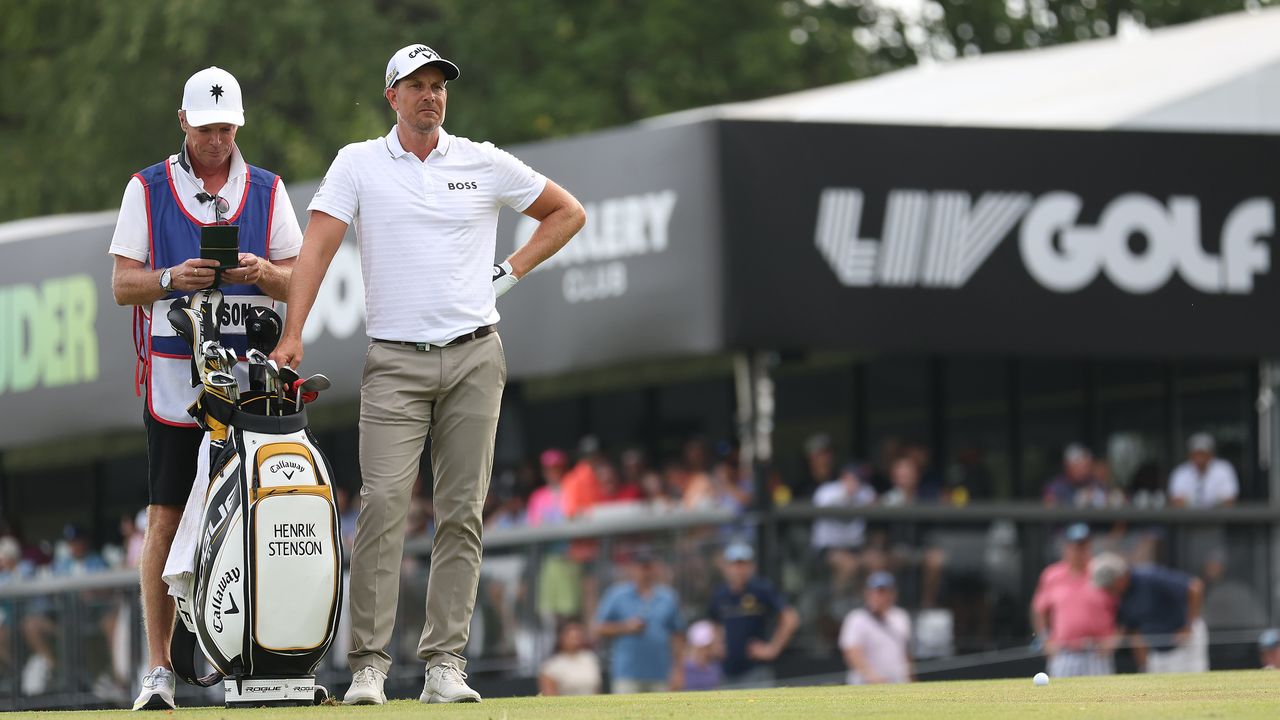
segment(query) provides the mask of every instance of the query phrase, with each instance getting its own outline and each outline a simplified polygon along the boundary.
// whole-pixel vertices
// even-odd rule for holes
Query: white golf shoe
[[[384,683],[386,679],[386,674],[372,667],[364,667],[353,674],[352,682],[343,699],[343,705],[382,705],[387,702],[384,690]]]
[[[481,696],[466,684],[467,675],[451,663],[445,663],[428,668],[426,674],[424,688],[419,700],[424,703],[477,703],[481,701]]]
[[[141,692],[133,704],[133,711],[146,710],[175,710],[175,702],[174,698],[176,687],[175,677],[172,671],[158,665],[149,673],[143,677]]]

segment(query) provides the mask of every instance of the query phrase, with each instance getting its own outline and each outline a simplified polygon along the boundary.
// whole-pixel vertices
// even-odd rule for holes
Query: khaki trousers
[[[392,636],[398,598],[406,519],[426,437],[431,434],[436,526],[426,598],[426,618],[417,653],[430,667],[447,661],[465,669],[464,651],[475,603],[482,555],[482,511],[491,475],[495,435],[507,370],[500,338],[495,333],[456,346],[422,351],[406,346],[372,342],[367,355],[361,392],[359,455],[363,484],[350,570],[350,604],[352,647],[347,659],[353,672],[369,665],[386,674],[392,662],[386,650]]]

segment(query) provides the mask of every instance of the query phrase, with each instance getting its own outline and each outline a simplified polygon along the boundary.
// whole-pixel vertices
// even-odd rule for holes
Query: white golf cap
[[[398,50],[391,58],[388,63],[385,78],[385,88],[390,88],[399,80],[408,76],[424,65],[434,65],[442,71],[446,80],[453,80],[458,78],[460,74],[458,67],[453,63],[443,58],[434,50],[424,44],[412,44]]]
[[[192,126],[200,126],[218,123],[227,123],[242,127],[245,124],[241,88],[235,77],[225,70],[215,67],[209,67],[194,74],[186,81],[181,109],[185,112],[187,123]]]

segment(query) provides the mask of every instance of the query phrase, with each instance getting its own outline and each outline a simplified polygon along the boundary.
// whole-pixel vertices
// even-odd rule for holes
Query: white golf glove
[[[509,262],[505,261],[493,266],[493,284],[496,297],[500,297],[512,288],[518,282],[519,278],[514,275],[513,268]]]

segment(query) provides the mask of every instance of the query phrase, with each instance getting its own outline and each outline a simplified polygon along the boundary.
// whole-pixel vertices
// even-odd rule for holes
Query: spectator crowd
[[[874,506],[963,505],[993,497],[993,483],[977,455],[962,452],[943,469],[924,445],[887,441],[877,462],[840,461],[830,436],[818,434],[805,441],[803,471],[787,480],[776,470],[758,479],[733,444],[689,438],[676,455],[655,462],[643,449],[628,448],[611,457],[594,437],[584,438],[573,452],[548,447],[532,462],[495,473],[484,511],[486,529],[495,532],[681,511],[722,511],[735,517],[766,499],[775,506],[809,500],[818,508],[855,508],[854,512],[816,518],[801,542],[809,561],[799,572],[821,579],[821,601],[792,601],[780,580],[760,575],[753,527],[732,521],[659,549],[645,537],[624,541],[562,540],[541,547],[532,589],[482,585],[482,599],[499,605],[511,594],[528,597],[540,632],[552,639],[553,650],[537,666],[538,690],[545,695],[762,687],[776,683],[775,662],[791,647],[803,620],[819,625],[819,637],[843,660],[850,684],[914,681],[914,659],[929,656],[927,635],[954,633],[951,622],[965,623],[963,584],[954,576],[969,559],[953,539],[907,524],[870,523],[855,511]],[[1208,669],[1207,594],[1222,576],[1221,536],[1206,536],[1203,579],[1154,564],[1151,529],[1115,527],[1099,534],[1083,524],[1054,530],[1062,559],[1044,568],[1029,609],[1029,622],[1053,677],[1112,673],[1119,648],[1130,648],[1140,668],[1152,672]],[[1162,483],[1117,487],[1107,463],[1076,442],[1065,447],[1060,472],[1046,480],[1041,500],[1046,507],[1097,508],[1124,505],[1205,508],[1233,505],[1240,491],[1233,465],[1216,456],[1213,437],[1197,433],[1188,442],[1186,459]],[[0,584],[137,567],[147,517],[142,513],[120,519],[120,542],[95,551],[82,528],[69,524],[59,542],[22,545],[15,536],[0,537]],[[56,607],[38,598],[17,614],[11,599],[0,603],[0,669],[20,673],[23,692],[42,693],[58,668]],[[128,611],[118,599],[86,597],[106,659],[93,687],[101,696],[127,696],[128,663],[111,656]],[[420,477],[404,532],[411,538],[429,539],[434,527],[428,480]],[[357,508],[348,489],[336,489],[344,541],[350,545]],[[1280,659],[1280,632],[1259,637],[1260,662],[1273,668]],[[22,668],[10,654],[12,633],[21,637]],[[425,558],[405,559],[405,573],[423,573]]]

